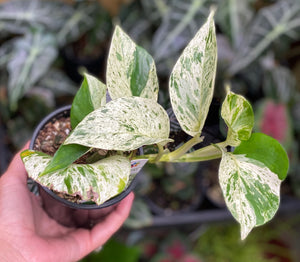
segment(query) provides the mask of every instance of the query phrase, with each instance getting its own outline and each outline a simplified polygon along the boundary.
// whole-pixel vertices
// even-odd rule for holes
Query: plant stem
[[[177,149],[174,151],[170,153],[166,154],[161,158],[165,159],[167,156],[167,160],[171,161],[174,160],[178,159],[191,149],[194,146],[199,143],[203,141],[204,138],[199,136],[201,135],[199,134],[197,134],[191,139],[185,143]]]
[[[158,144],[157,144],[159,151],[154,161],[157,162],[158,162],[163,155],[164,153],[164,149],[162,145]]]
[[[226,141],[215,144],[212,144],[203,148],[197,150],[191,153],[187,153],[182,150],[184,149],[182,148],[186,148],[186,145],[189,141],[191,145],[192,143],[191,139],[185,144],[177,150],[179,150],[183,152],[177,152],[177,159],[176,156],[175,158],[173,153],[177,151],[176,149],[174,152],[164,154],[159,158],[159,162],[198,162],[211,160],[221,158],[222,154],[220,147],[221,148],[225,148],[229,145]],[[144,155],[134,157],[137,159],[148,159],[149,164],[150,163],[155,163],[158,156],[158,154],[150,154],[148,155]],[[200,137],[198,137],[198,139],[203,139]],[[197,144],[196,142],[194,145]],[[194,141],[195,142],[196,138]]]
[[[217,159],[222,157],[222,150],[221,152],[220,148],[225,148],[227,145],[226,141],[216,144],[212,144],[208,146],[197,150],[191,153],[186,154],[179,158],[176,162],[197,162],[210,160]]]

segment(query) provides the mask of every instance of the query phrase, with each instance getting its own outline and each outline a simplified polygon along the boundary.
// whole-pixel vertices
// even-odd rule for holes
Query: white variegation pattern
[[[49,162],[51,161],[52,157],[39,152],[29,150],[22,152],[21,156],[29,176],[31,178],[40,184],[54,191],[65,193],[72,195],[77,195],[81,197],[82,201],[94,201],[99,205],[123,191],[127,186],[130,174],[130,163],[129,159],[123,156],[113,156],[104,159],[92,164],[73,164],[66,168],[40,177],[39,176]]]
[[[90,98],[94,109],[96,109],[106,104],[106,92],[107,90],[106,85],[99,80],[95,77],[86,73],[84,75],[86,79],[88,86],[90,94]]]
[[[159,88],[155,64],[153,58],[143,49],[135,44],[129,36],[118,26],[116,26],[112,39],[107,62],[107,68],[106,79],[107,85],[111,98],[114,99],[127,96],[132,96],[132,89],[136,88],[132,86],[132,78],[145,78],[140,87],[138,89],[142,92],[137,96],[157,100]],[[140,68],[143,73],[137,74],[135,73],[136,66]],[[146,72],[143,72],[142,67],[147,68]],[[150,65],[146,64],[150,62]],[[141,64],[137,63],[141,62]]]
[[[280,200],[280,187],[281,181],[275,173],[274,173],[262,163],[256,160],[248,158],[243,155],[235,155],[231,153],[223,152],[222,158],[219,171],[219,181],[228,208],[234,217],[241,225],[241,238],[244,239],[254,227],[264,224],[272,218],[278,209]]]
[[[254,114],[250,103],[242,96],[234,93],[228,90],[227,95],[222,105],[221,115],[225,122],[228,128],[227,141],[231,146],[238,146],[241,141],[249,139],[251,135],[254,124]]]
[[[64,143],[67,144],[79,144],[84,146],[109,150],[117,150],[128,151],[136,149],[144,145],[159,144],[163,145],[172,140],[168,138],[170,130],[168,114],[155,100],[138,97],[123,97],[111,101],[104,106],[92,112],[83,119],[73,131]]]
[[[203,126],[206,119],[213,96],[217,62],[217,49],[214,20],[213,21],[214,11],[212,11],[209,16],[206,22],[200,29],[195,36],[184,50],[182,54],[179,58],[174,67],[170,78],[169,91],[173,110],[182,129],[189,135],[194,136],[202,131]]]

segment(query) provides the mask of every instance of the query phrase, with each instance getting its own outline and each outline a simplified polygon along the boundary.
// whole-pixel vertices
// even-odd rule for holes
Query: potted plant
[[[75,97],[71,108],[70,119],[72,130],[53,157],[39,151],[27,150],[20,154],[30,177],[42,185],[72,196],[78,196],[81,201],[93,201],[96,208],[103,203],[119,194],[128,187],[132,178],[131,167],[143,162],[195,162],[221,158],[219,170],[219,180],[228,209],[241,225],[241,238],[245,238],[253,227],[264,224],[272,218],[278,209],[280,200],[280,185],[288,173],[288,156],[277,140],[261,133],[252,133],[254,122],[253,110],[249,102],[243,97],[230,91],[227,86],[226,96],[221,109],[221,115],[228,128],[227,137],[225,141],[209,145],[193,151],[190,150],[205,139],[201,135],[213,96],[217,59],[217,50],[213,10],[207,20],[184,50],[174,67],[170,77],[169,92],[172,108],[181,127],[192,138],[173,151],[166,149],[173,140],[168,137],[170,129],[168,115],[162,106],[157,103],[158,87],[155,65],[152,58],[145,50],[138,46],[117,25],[113,35],[107,63],[106,85],[93,77],[86,74],[82,85]],[[96,157],[96,162],[83,164],[73,164],[76,160],[87,153],[92,153],[94,149],[106,152]],[[136,155],[136,150],[147,145],[156,145],[157,153]],[[112,100],[106,103],[106,87]],[[235,147],[233,152],[228,151],[228,146]]]

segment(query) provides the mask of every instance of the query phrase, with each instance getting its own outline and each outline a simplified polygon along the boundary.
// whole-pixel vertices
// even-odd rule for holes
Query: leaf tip
[[[217,10],[217,6],[215,5],[211,5],[210,8],[210,13],[208,19],[213,19],[214,16]]]

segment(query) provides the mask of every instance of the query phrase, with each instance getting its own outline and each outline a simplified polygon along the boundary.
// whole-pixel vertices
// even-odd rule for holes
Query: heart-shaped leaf
[[[71,111],[70,116],[72,128],[74,129],[81,120],[88,114],[94,110],[106,104],[106,86],[100,81],[96,78],[86,73],[85,72],[83,81],[80,88],[76,94],[72,103]]]
[[[30,178],[42,185],[49,188],[54,191],[68,194],[74,196],[80,196],[82,201],[94,201],[99,205],[123,191],[126,187],[129,180],[130,172],[130,163],[129,159],[123,156],[112,156],[91,164],[73,164],[66,168],[43,176],[39,176],[51,160],[51,157],[43,153],[30,150],[26,150],[21,153],[21,157]]]
[[[241,141],[247,140],[250,138],[253,126],[254,126],[254,115],[251,104],[242,96],[234,93],[228,90],[227,95],[222,105],[221,115],[225,122],[228,128],[227,141],[231,146],[235,146],[239,145]]]
[[[264,164],[254,159],[248,158],[243,155],[235,155],[231,153],[224,153],[220,164],[219,177],[220,184],[225,198],[226,204],[228,208],[234,217],[241,225],[241,238],[245,239],[253,227],[264,224],[272,218],[278,209],[279,205],[280,186],[281,182],[277,175],[269,170]]]
[[[234,153],[230,153],[223,151],[219,172],[219,180],[227,206],[230,211],[235,218],[241,225],[241,238],[245,239],[253,227],[261,225],[269,221],[275,214],[279,206],[280,200],[280,189],[281,181],[286,175],[288,164],[286,153],[278,142],[274,139],[263,134],[253,134],[250,139],[246,141],[242,141],[240,146],[235,149]]]
[[[77,126],[66,140],[64,144],[78,144],[90,147],[111,150],[117,150],[128,151],[136,149],[144,145],[155,144],[161,144],[163,145],[172,140],[168,138],[170,129],[168,116],[166,112],[157,102],[152,99],[137,97],[123,97],[111,101],[104,106],[92,112],[83,119]]]
[[[159,87],[155,64],[153,58],[142,48],[136,45],[126,33],[118,26],[115,29],[112,39],[107,64],[107,70],[106,77],[107,85],[111,98],[114,99],[127,96],[137,96],[157,100]]]
[[[209,16],[206,23],[202,26],[195,36],[184,50],[182,54],[179,58],[174,67],[170,78],[169,91],[173,110],[182,129],[188,134],[192,136],[201,133],[213,96],[217,62],[217,49],[214,20],[213,19],[214,11],[212,11]]]

